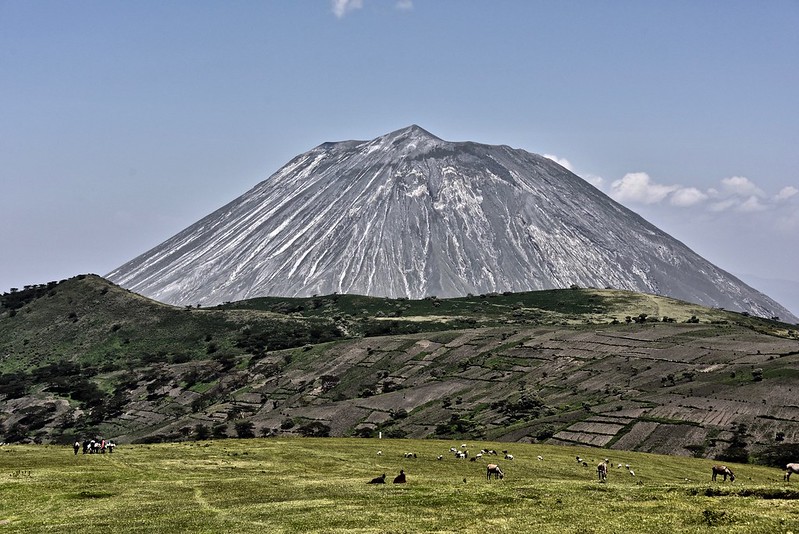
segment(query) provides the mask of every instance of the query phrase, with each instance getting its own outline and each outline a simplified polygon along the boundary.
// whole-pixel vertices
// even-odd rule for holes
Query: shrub
[[[194,427],[195,438],[198,440],[205,440],[209,438],[211,434],[211,430],[206,424],[199,423]]]
[[[795,462],[799,455],[799,443],[785,443],[783,442],[766,448],[755,457],[755,462],[759,464],[775,467],[780,469],[784,469],[787,463]]]
[[[313,421],[302,425],[297,429],[303,437],[329,437],[331,429],[329,426],[319,421]]]
[[[235,432],[239,438],[255,438],[254,424],[250,421],[240,421],[235,424]]]
[[[281,422],[280,428],[283,430],[288,430],[294,427],[295,426],[295,422],[291,419],[285,419],[285,420]]]
[[[555,427],[551,425],[547,425],[536,431],[535,438],[539,441],[544,441],[554,436],[555,432]]]

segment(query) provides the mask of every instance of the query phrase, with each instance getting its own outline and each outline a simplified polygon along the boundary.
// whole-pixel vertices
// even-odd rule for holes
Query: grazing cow
[[[630,468],[629,472],[631,476],[635,477],[635,474],[633,470],[631,469]]]
[[[379,456],[382,455],[382,450],[378,450],[376,454]]]
[[[493,474],[495,479],[504,479],[504,474],[500,468],[497,464],[487,464],[487,479],[490,480]]]
[[[727,467],[723,465],[719,466],[712,466],[712,480],[716,482],[717,475],[722,475],[725,482],[729,475],[730,482],[734,482],[735,476],[733,472]]]
[[[417,458],[417,457],[416,453],[414,453],[408,452],[404,454],[405,459],[406,458]]]
[[[791,474],[799,474],[799,463],[790,463],[786,465],[786,472],[784,476],[784,480],[788,482],[789,482]]]
[[[581,457],[580,456],[576,456],[576,461],[578,464],[583,463],[583,461]]]
[[[443,460],[443,455],[438,455],[437,458],[438,461]]]
[[[539,455],[538,454],[537,458],[539,461],[543,461],[543,456]]]
[[[404,472],[404,470],[401,470],[399,474],[394,478],[393,483],[396,484],[402,483],[406,483],[406,476]]]
[[[506,453],[504,458],[507,460],[513,460],[514,458],[515,457],[511,454]]]
[[[374,478],[367,483],[369,484],[385,484],[386,473],[381,474],[383,475]]]
[[[76,441],[73,446],[74,454],[77,455],[81,447],[81,443],[78,441]]]
[[[605,482],[607,479],[607,471],[608,471],[607,467],[608,467],[606,463],[602,462],[598,464],[597,468],[597,472],[598,478],[600,482]]]

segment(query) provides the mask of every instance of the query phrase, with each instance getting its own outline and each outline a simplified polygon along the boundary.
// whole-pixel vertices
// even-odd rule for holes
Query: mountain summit
[[[108,274],[109,279],[128,289],[167,303],[208,305],[260,296],[305,296],[337,292],[389,297],[462,296],[469,293],[510,292],[579,286],[610,287],[665,295],[704,305],[796,320],[784,307],[707,261],[682,244],[553,161],[520,149],[467,142],[447,142],[414,125],[365,141],[326,142],[298,156],[248,192],[159,245]]]

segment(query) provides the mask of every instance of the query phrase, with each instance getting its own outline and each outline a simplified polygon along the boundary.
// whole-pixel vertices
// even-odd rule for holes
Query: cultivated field
[[[730,465],[737,475],[735,482],[710,482],[710,460],[586,448],[488,442],[465,442],[472,457],[482,448],[499,450],[501,454],[472,461],[454,459],[449,447],[462,447],[460,442],[427,440],[272,438],[123,446],[111,455],[74,455],[69,447],[17,445],[0,447],[0,532],[240,532],[410,532],[673,533],[677,532],[776,533],[799,532],[799,479],[785,484],[778,469],[747,465]],[[486,481],[485,464],[495,460],[506,471],[504,480]],[[594,466],[607,455],[612,462],[607,483],[598,483]],[[391,481],[401,468],[407,473],[407,484],[394,486]],[[370,485],[365,482],[386,472],[387,485]],[[502,448],[515,455],[513,461],[502,458]],[[586,460],[588,468],[576,462],[578,454]],[[405,458],[405,453],[415,453],[417,458]]]

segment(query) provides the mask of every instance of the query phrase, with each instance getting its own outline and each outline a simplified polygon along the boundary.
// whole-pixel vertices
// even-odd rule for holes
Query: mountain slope
[[[232,435],[243,422],[259,435],[285,434],[435,437],[584,444],[622,449],[714,456],[724,453],[740,426],[745,425],[750,452],[799,439],[799,412],[793,390],[799,376],[799,335],[789,325],[659,297],[615,290],[559,290],[446,299],[402,300],[343,295],[306,298],[263,298],[206,309],[172,307],[145,299],[93,275],[0,296],[0,441],[73,442],[88,436],[113,437],[121,442],[184,439],[213,431],[217,436]]]
[[[129,289],[161,301],[176,304],[210,304],[268,295],[305,296],[335,292],[389,297],[460,296],[472,293],[522,291],[579,286],[610,287],[665,295],[709,306],[745,311],[761,316],[797,320],[786,309],[714,265],[549,159],[510,147],[443,141],[415,125],[371,140],[325,143],[297,157],[247,193],[158,246],[110,273],[107,278]]]

